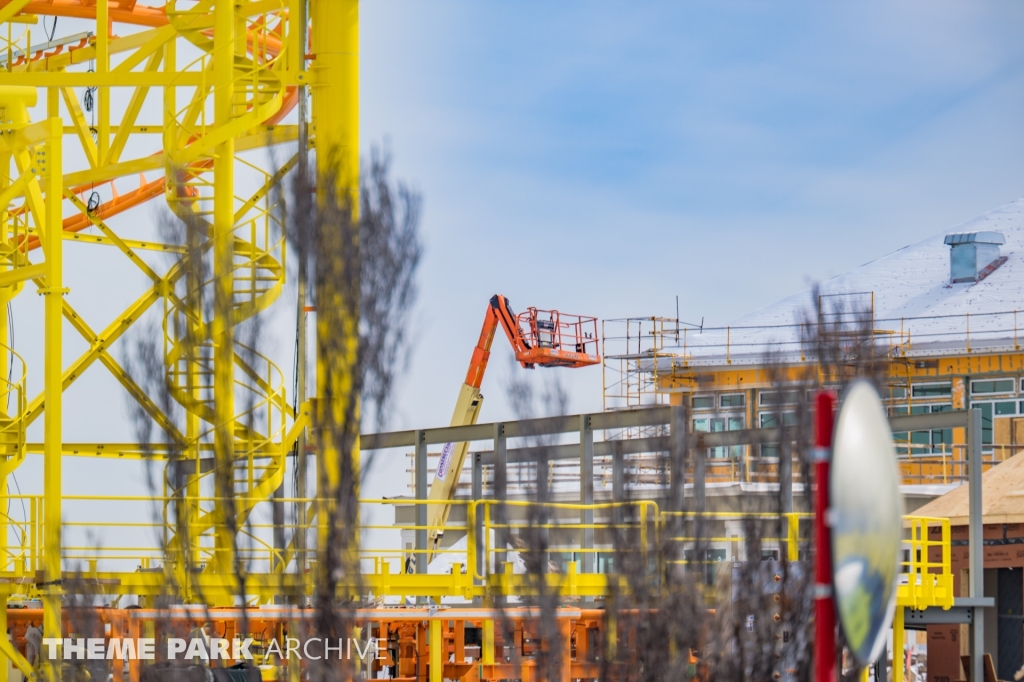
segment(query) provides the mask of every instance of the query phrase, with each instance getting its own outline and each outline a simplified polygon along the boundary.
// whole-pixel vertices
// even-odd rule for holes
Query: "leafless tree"
[[[310,276],[312,297],[317,309],[318,392],[311,433],[316,449],[317,499],[312,516],[302,515],[317,530],[318,544],[312,595],[291,594],[295,605],[311,598],[316,614],[307,630],[293,635],[339,638],[353,637],[355,610],[363,593],[359,561],[359,479],[370,463],[359,461],[358,440],[362,415],[369,414],[377,426],[386,423],[394,386],[408,359],[408,317],[416,297],[416,275],[422,251],[419,233],[420,198],[416,192],[391,180],[388,152],[373,150],[360,187],[355,191],[345,185],[346,171],[329,151],[318,175],[302,171],[272,190],[276,222],[283,224],[289,246]],[[211,328],[226,324],[234,341],[236,361],[243,369],[241,381],[256,381],[265,343],[265,326],[258,312],[236,325],[232,302],[214,282],[209,227],[195,205],[184,199],[159,218],[158,226],[165,241],[180,247],[168,266],[179,273],[172,294],[179,302],[165,323],[176,344],[170,365],[163,346],[164,327],[155,323],[141,328],[123,355],[124,367],[150,401],[129,401],[129,417],[146,456],[148,484],[154,498],[163,499],[165,488],[170,499],[155,508],[155,524],[171,526],[158,538],[165,556],[164,596],[153,605],[187,602],[210,603],[206,595],[198,593],[190,577],[203,566],[191,566],[193,553],[187,543],[195,521],[186,499],[186,481],[203,472],[197,450],[212,439],[216,424],[194,441],[184,436],[185,413],[197,404],[181,405],[182,393],[173,386],[187,371],[212,372]],[[229,538],[239,606],[248,603],[248,562],[244,560],[243,525],[249,523],[248,507],[239,506],[235,483],[235,452],[213,453],[213,493],[223,508],[212,531]],[[342,658],[309,666],[310,680],[350,679],[354,671],[352,661]],[[254,433],[264,426],[257,415],[256,392],[240,392],[241,426]],[[196,401],[217,399],[207,387],[194,389]],[[176,197],[189,197],[187,187],[173,187]],[[235,434],[220,434],[217,442],[232,442]],[[169,632],[175,625],[168,620],[157,625]],[[294,534],[305,534],[308,528],[300,524]]]
[[[548,505],[552,501],[551,478],[551,449],[556,443],[555,439],[545,433],[526,434],[523,442],[531,451],[533,479],[519,482],[536,504],[526,507],[523,527],[512,541],[524,564],[527,578],[526,593],[519,602],[536,613],[525,621],[534,632],[539,644],[536,654],[536,670],[541,679],[560,679],[565,646],[563,634],[559,630],[557,611],[561,601],[558,588],[549,584],[548,575],[562,573],[562,567],[551,559],[549,528],[553,511]],[[539,410],[544,416],[563,416],[569,412],[569,396],[558,375],[542,369],[539,373],[543,388],[538,396],[534,386],[519,369],[514,359],[510,364],[510,378],[505,389],[513,412],[519,420],[533,419]],[[506,642],[514,640],[510,621],[503,616],[500,621]],[[521,658],[522,652],[513,649],[513,661]]]
[[[752,469],[743,473],[756,481],[762,476],[792,479],[794,494],[781,484],[763,494],[744,496],[736,508],[698,507],[696,497],[682,484],[693,479],[698,463],[707,457],[700,435],[689,430],[692,415],[683,409],[681,437],[672,437],[670,450],[657,454],[653,466],[617,454],[625,474],[625,499],[606,538],[616,580],[609,580],[610,595],[603,602],[605,618],[595,659],[600,665],[602,680],[652,681],[687,679],[742,681],[782,680],[810,681],[814,653],[812,568],[815,550],[806,521],[797,525],[798,558],[791,562],[788,550],[789,512],[810,512],[812,421],[812,398],[821,388],[841,392],[853,378],[864,377],[879,381],[887,358],[874,344],[870,311],[841,300],[814,295],[812,314],[799,321],[803,364],[769,352],[763,362],[770,386],[797,398],[765,409],[768,426],[779,427],[780,441],[750,445]],[[722,541],[723,523],[704,511],[733,512],[743,525],[738,542],[745,560],[715,561],[708,550]],[[652,470],[666,508],[659,535],[643,508],[644,486],[651,483]],[[545,550],[547,517],[529,514],[522,535]],[[515,406],[531,400],[529,385],[520,380],[508,386],[509,400]],[[538,679],[562,680],[561,669],[537,661]],[[541,585],[548,566],[528,561],[526,570]],[[536,494],[545,492],[539,478],[546,459],[543,448],[536,449],[538,474]],[[859,670],[846,670],[843,679],[854,679]],[[637,530],[646,523],[651,532],[645,536]],[[521,408],[517,417],[533,416]],[[534,549],[523,544],[524,553]]]
[[[418,229],[421,199],[413,190],[389,180],[389,153],[374,150],[360,190],[358,208],[351,191],[342,184],[346,170],[330,156],[316,180],[316,202],[308,209],[290,215],[289,242],[312,274],[312,291],[317,313],[318,397],[313,426],[317,447],[318,520],[321,528],[314,599],[316,633],[321,637],[352,637],[355,627],[354,612],[365,592],[359,562],[359,478],[372,464],[358,459],[359,410],[367,408],[377,426],[385,424],[396,378],[406,362],[408,316],[416,296],[415,276],[422,252]],[[322,661],[311,667],[311,680],[340,680],[353,675],[352,660]],[[298,176],[292,184],[297,207],[312,193],[307,180]]]

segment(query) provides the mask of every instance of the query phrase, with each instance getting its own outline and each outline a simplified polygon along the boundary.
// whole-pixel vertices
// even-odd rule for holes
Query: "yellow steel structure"
[[[168,536],[167,549],[191,560],[167,561],[162,574],[127,570],[112,578],[120,594],[143,594],[171,576],[187,600],[232,604],[236,588],[234,539],[226,529],[239,526],[283,484],[286,455],[310,420],[311,406],[288,403],[282,372],[267,358],[239,346],[234,328],[275,302],[285,285],[285,240],[271,189],[298,161],[294,157],[270,173],[247,162],[238,154],[299,138],[299,126],[282,123],[308,89],[313,104],[308,145],[325,151],[317,156],[322,171],[334,159],[345,169],[338,183],[354,198],[358,184],[358,0],[170,0],[150,6],[134,0],[0,0],[0,303],[9,303],[30,279],[44,299],[45,341],[41,394],[27,397],[24,371],[0,382],[0,481],[0,491],[7,500],[7,479],[30,451],[43,454],[43,495],[31,501],[33,533],[22,532],[21,555],[8,549],[10,518],[0,524],[4,556],[0,592],[42,597],[45,637],[60,637],[62,585],[69,553],[62,543],[61,458],[84,451],[98,457],[164,457],[170,448],[146,444],[96,443],[68,446],[62,439],[62,394],[94,364],[102,364],[193,463],[182,490],[167,491],[186,500],[187,537]],[[151,284],[104,329],[93,329],[65,298],[63,244],[68,240],[115,248],[140,270]],[[192,255],[180,244],[158,244],[113,230],[109,219],[152,201],[166,202],[175,215],[201,228],[200,254],[212,253],[211,285],[215,312],[209,316],[179,293]],[[147,314],[162,309],[167,387],[186,414],[182,433],[162,405],[125,371],[110,348]],[[66,321],[84,340],[88,349],[68,364],[62,362],[62,326]],[[182,260],[160,275],[138,254],[145,249],[180,254]],[[210,490],[210,479],[219,472],[239,496],[232,508]],[[264,602],[280,590],[270,572],[283,571],[288,561],[280,561],[255,583]],[[240,196],[235,176],[242,171],[261,178],[255,192]],[[72,37],[48,36],[42,26],[51,19],[76,28]],[[43,415],[43,443],[26,444],[26,428]],[[26,661],[0,636],[0,651],[29,674]],[[5,366],[21,360],[2,344],[0,358]],[[79,101],[86,89],[96,102],[93,113]],[[338,314],[354,329],[357,311],[343,310]],[[214,535],[212,556],[204,557],[203,538]],[[8,339],[7,317],[0,315],[0,342]],[[45,103],[45,115],[29,118],[36,104]],[[343,375],[355,349],[340,361]],[[42,671],[53,680],[57,674],[52,665]]]

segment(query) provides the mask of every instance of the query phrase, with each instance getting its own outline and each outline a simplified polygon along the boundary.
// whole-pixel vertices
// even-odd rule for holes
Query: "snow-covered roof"
[[[1017,200],[821,283],[818,293],[825,297],[823,308],[828,313],[833,305],[863,311],[873,309],[874,329],[894,332],[878,338],[881,345],[899,346],[899,353],[912,357],[946,355],[970,347],[973,352],[991,352],[1015,347],[1017,320],[1016,310],[1024,305],[1024,199]],[[666,348],[665,352],[689,356],[692,366],[713,366],[723,364],[727,354],[732,364],[759,364],[771,348],[782,360],[800,356],[800,322],[817,318],[811,290],[805,290],[732,321],[727,328],[687,330],[679,346]],[[979,282],[950,284],[950,247],[944,243],[948,234],[999,232],[1006,241],[998,250],[1007,260]],[[1024,325],[1024,310],[1018,322]]]

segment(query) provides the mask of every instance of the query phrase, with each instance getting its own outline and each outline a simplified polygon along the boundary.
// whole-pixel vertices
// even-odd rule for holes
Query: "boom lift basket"
[[[597,327],[597,318],[563,313],[553,310],[545,310],[532,307],[516,316],[516,322],[523,341],[523,348],[517,348],[516,359],[526,366],[540,365],[550,367],[583,367],[600,363]]]

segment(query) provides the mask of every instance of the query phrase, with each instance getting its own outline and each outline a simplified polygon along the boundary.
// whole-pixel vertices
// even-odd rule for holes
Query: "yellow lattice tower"
[[[169,0],[164,6],[148,6],[134,0],[0,0],[0,228],[0,304],[9,302],[31,280],[45,299],[44,389],[39,396],[25,396],[24,372],[0,384],[0,396],[10,412],[0,412],[0,488],[26,455],[25,429],[42,414],[44,421],[44,491],[41,504],[41,551],[0,562],[0,576],[39,569],[36,586],[44,601],[44,637],[61,637],[61,524],[48,521],[61,518],[62,392],[97,362],[105,366],[159,426],[187,445],[187,456],[197,461],[185,484],[189,537],[172,537],[169,546],[198,562],[201,537],[215,534],[215,550],[204,572],[191,574],[179,560],[172,569],[186,597],[201,595],[206,603],[231,603],[235,590],[231,538],[224,535],[226,508],[217,500],[200,499],[202,443],[212,440],[214,468],[229,466],[238,496],[233,513],[241,523],[283,483],[286,455],[306,423],[286,397],[283,374],[267,357],[240,352],[232,329],[276,300],[283,289],[285,244],[269,189],[298,162],[293,157],[272,174],[259,168],[263,185],[250,196],[237,196],[235,177],[240,152],[298,139],[298,126],[280,124],[308,87],[313,102],[309,144],[331,151],[345,173],[338,180],[353,195],[358,182],[358,0],[308,0],[262,0]],[[206,318],[174,292],[186,272],[188,254],[161,276],[137,255],[142,249],[184,250],[115,233],[108,220],[152,201],[166,201],[173,211],[201,224],[211,256],[215,309],[231,313]],[[104,330],[93,330],[62,296],[62,242],[95,227],[88,240],[118,249],[152,281],[150,286]],[[184,433],[122,368],[109,349],[147,311],[163,306],[166,382],[187,414]],[[95,22],[91,34],[33,42],[32,27],[42,15]],[[136,572],[112,576],[122,594],[156,594],[163,576]],[[63,319],[85,338],[89,349],[66,367],[61,364]],[[96,88],[96,122],[91,126],[73,88]],[[157,126],[162,134],[162,151],[137,155],[136,136],[150,134]],[[64,145],[79,146],[87,165],[72,169],[61,161]],[[160,122],[141,121],[146,102],[153,99],[163,114]],[[252,410],[235,406],[236,385],[251,393]],[[46,103],[46,120],[30,121],[28,113],[38,100]],[[90,206],[88,195],[105,184],[110,200]],[[261,599],[269,599],[277,583],[256,580]],[[118,192],[116,183],[139,176],[138,188]],[[21,656],[0,636],[0,651],[16,661]],[[0,362],[9,363],[12,349],[1,346]],[[0,341],[7,338],[6,318],[0,324]],[[115,121],[114,104],[128,102]],[[119,38],[118,26],[133,27]],[[6,520],[0,534],[7,545]]]

